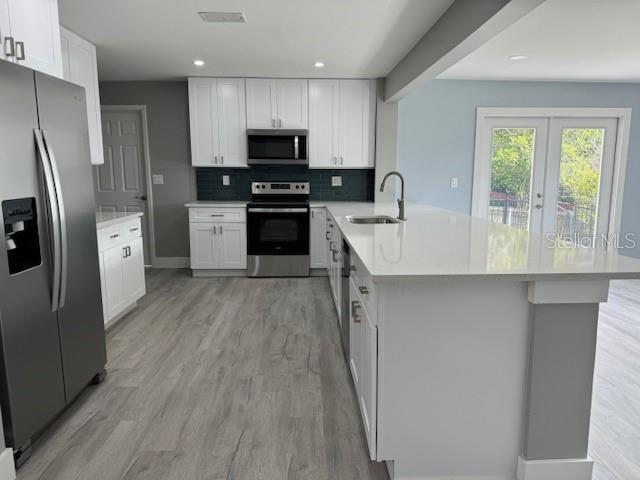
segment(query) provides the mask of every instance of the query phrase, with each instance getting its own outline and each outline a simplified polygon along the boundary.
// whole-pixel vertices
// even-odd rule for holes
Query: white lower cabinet
[[[136,303],[146,292],[143,245],[143,240],[140,234],[140,218],[131,222],[125,223],[104,229],[99,232],[99,254],[104,320],[106,324],[116,318],[124,311]]]
[[[326,248],[327,238],[327,232],[326,209],[322,207],[317,208],[311,208],[310,219],[310,268],[327,268],[327,252]]]
[[[341,312],[342,306],[342,275],[341,271],[342,267],[342,257],[341,253],[342,245],[342,237],[340,231],[336,225],[334,219],[327,215],[326,245],[327,247],[327,269],[332,296],[337,310],[340,324],[349,313]]]
[[[377,381],[378,343],[377,328],[372,316],[368,313],[360,293],[360,289],[352,277],[350,281],[350,311],[343,313],[343,322],[348,318],[350,322],[350,345],[349,366],[355,386],[371,459],[376,460],[377,397]]]
[[[247,268],[247,239],[246,212],[245,208],[234,207],[224,208],[191,207],[189,211],[190,244],[191,266],[192,270],[242,270]]]

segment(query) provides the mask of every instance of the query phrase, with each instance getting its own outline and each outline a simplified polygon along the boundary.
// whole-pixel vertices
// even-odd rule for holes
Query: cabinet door
[[[362,387],[361,381],[362,374],[361,370],[362,360],[362,332],[363,310],[354,282],[350,280],[350,305],[349,312],[345,312],[342,320],[350,322],[349,330],[350,336],[349,364],[356,390],[357,398],[360,399]]]
[[[204,78],[188,78],[189,109],[191,144],[191,158],[193,166],[214,166],[218,164],[219,150],[218,128],[217,83],[216,79]]]
[[[218,268],[225,269],[247,269],[247,253],[246,224],[242,223],[226,223],[218,225],[218,230],[217,241],[219,245],[219,263]]]
[[[103,276],[104,289],[103,294],[104,310],[106,314],[105,322],[111,319],[124,309],[127,303],[127,299],[124,282],[123,263],[125,252],[124,247],[118,246],[107,250],[102,253],[103,263]]]
[[[338,161],[339,165],[348,168],[355,168],[370,167],[369,145],[370,113],[370,93],[368,80],[340,80],[339,133],[339,156]]]
[[[334,167],[338,162],[338,133],[339,111],[339,80],[309,80],[309,166],[313,168]]]
[[[217,229],[216,225],[205,223],[190,223],[190,243],[191,269],[213,269],[218,268],[219,261],[218,258],[219,255],[216,243]]]
[[[8,4],[8,0],[0,0],[0,59],[4,60],[13,61],[13,57],[7,57],[5,53],[5,47],[4,49],[5,41],[5,37],[11,37],[10,21],[9,16]]]
[[[360,392],[359,397],[361,412],[371,460],[376,459],[376,438],[377,416],[377,328],[372,322],[365,309],[360,309],[358,313],[362,319],[360,327],[362,335],[361,340],[361,364],[359,372],[360,376]]]
[[[225,166],[242,167],[247,165],[247,156],[245,92],[245,79],[221,79],[217,79],[217,98],[219,137],[219,164]]]
[[[61,26],[61,36],[63,71],[64,79],[85,88],[89,138],[92,164],[104,164],[102,128],[98,82],[97,61],[95,46]]]
[[[308,129],[308,103],[309,99],[308,94],[308,81],[299,79],[277,79],[277,108],[278,128],[289,129]]]
[[[246,102],[247,128],[254,129],[268,129],[277,128],[277,108],[276,79],[246,79]]]
[[[312,208],[310,218],[310,268],[326,268],[326,210],[323,208]]]
[[[127,305],[129,305],[141,298],[146,292],[143,245],[143,239],[140,237],[129,244],[129,255],[123,259],[124,290],[126,295]]]
[[[12,34],[16,42],[23,42],[25,59],[18,61],[18,63],[47,74],[61,78],[63,74],[57,0],[7,0]]]

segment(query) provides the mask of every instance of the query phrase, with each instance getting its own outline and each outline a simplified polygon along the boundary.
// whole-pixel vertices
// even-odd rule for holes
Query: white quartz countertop
[[[96,218],[97,228],[99,229],[103,228],[119,223],[128,221],[143,216],[143,212],[96,212]]]
[[[190,208],[222,208],[245,207],[249,201],[196,201],[185,204],[185,207]]]
[[[398,214],[397,203],[317,202],[327,207],[344,237],[372,275],[378,280],[423,279],[434,277],[467,277],[472,278],[499,276],[528,280],[581,278],[640,278],[640,260],[605,251],[599,248],[582,248],[554,245],[543,236],[473,217],[427,206],[407,204],[406,223],[374,225],[352,224],[344,218],[348,215],[388,215],[394,217]]]

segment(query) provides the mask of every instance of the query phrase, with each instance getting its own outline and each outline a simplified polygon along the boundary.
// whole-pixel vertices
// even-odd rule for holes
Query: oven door
[[[308,207],[248,207],[248,255],[309,255],[309,236],[310,228]]]

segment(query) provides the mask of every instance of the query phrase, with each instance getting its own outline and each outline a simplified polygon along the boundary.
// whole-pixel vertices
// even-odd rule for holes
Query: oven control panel
[[[310,190],[310,186],[309,182],[252,182],[251,187],[252,194],[275,194],[279,195],[294,194],[300,195],[301,194],[309,194]]]

